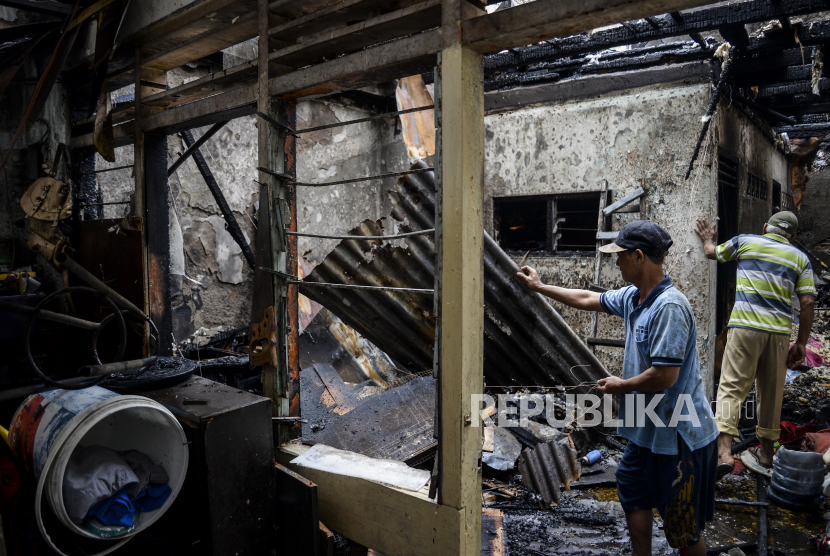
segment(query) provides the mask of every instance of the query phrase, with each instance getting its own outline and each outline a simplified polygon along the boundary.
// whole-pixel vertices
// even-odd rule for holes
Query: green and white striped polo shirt
[[[716,247],[716,256],[720,262],[737,260],[737,282],[735,303],[728,326],[745,328],[789,336],[792,329],[792,297],[794,292],[797,296],[816,295],[812,269],[808,257],[784,238],[776,233],[762,235],[739,235]]]

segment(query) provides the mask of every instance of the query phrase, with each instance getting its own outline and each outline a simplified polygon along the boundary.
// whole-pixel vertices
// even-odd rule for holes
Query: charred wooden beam
[[[659,28],[644,20],[629,22],[629,27],[617,26],[599,31],[574,35],[563,38],[549,40],[546,44],[514,49],[485,57],[485,73],[491,72],[596,51],[618,46],[688,34],[694,32],[714,31],[727,22],[744,24],[762,22],[779,17],[801,15],[830,9],[830,0],[753,0],[724,6],[682,13],[675,11],[651,18]],[[760,49],[764,40],[750,39],[749,49]],[[802,40],[815,31],[802,31],[799,36]],[[789,34],[790,43],[783,46],[792,46],[793,35]]]
[[[777,96],[786,95],[807,94],[809,99],[811,97],[815,99],[819,98],[812,94],[813,87],[810,80],[790,83],[778,83],[759,87],[758,92],[758,98],[763,99]],[[827,92],[830,88],[830,79],[826,78],[821,78],[818,83],[819,92]]]
[[[739,95],[734,95],[733,99],[738,102],[742,103],[751,108],[766,115],[767,116],[779,121],[793,125],[797,124],[796,118],[789,117],[756,102],[748,98],[745,98]]]
[[[610,50],[606,56],[568,58],[557,62],[540,64],[531,71],[502,73],[489,77],[485,81],[485,90],[489,91],[520,86],[528,86],[559,81],[571,77],[579,77],[589,75],[642,69],[662,65],[674,64],[706,59],[710,56],[709,49],[704,50],[691,41],[651,46],[618,52]]]
[[[745,52],[746,54],[789,48],[821,45],[830,41],[830,21],[818,21],[809,24],[798,26],[798,41],[796,42],[794,34],[782,31],[767,35],[750,37],[750,43]],[[807,50],[805,48],[804,59],[805,63],[810,60]]]
[[[610,5],[606,2],[577,0],[538,0],[512,8],[461,21],[461,37],[464,44],[481,53],[490,53],[540,42],[558,37],[565,37],[577,32],[586,32],[596,28],[621,22],[629,22],[633,25],[639,24],[654,31],[653,26],[644,20],[631,21],[640,18],[654,16],[664,12],[668,8],[672,11],[705,5],[708,0],[666,0],[659,2],[648,0],[623,0]]]
[[[778,133],[787,133],[790,138],[817,137],[827,137],[830,133],[830,123],[818,123],[816,124],[804,124],[776,127],[775,130]]]
[[[25,11],[64,17],[70,14],[72,10],[72,5],[55,2],[47,2],[28,0],[0,0],[0,5]]]
[[[750,40],[744,24],[742,23],[733,23],[735,24],[724,25],[718,28],[718,30],[723,38],[740,51],[742,51],[749,46]]]

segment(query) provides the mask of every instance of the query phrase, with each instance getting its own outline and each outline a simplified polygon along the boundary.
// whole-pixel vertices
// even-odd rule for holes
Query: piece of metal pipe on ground
[[[769,502],[764,502],[750,501],[730,499],[716,499],[715,503],[721,504],[742,506],[769,507]]]
[[[767,507],[760,506],[758,512],[758,556],[768,556],[768,530]],[[760,475],[756,475],[757,493],[757,501],[766,503],[768,500],[767,486],[768,486],[766,479]]]
[[[731,454],[736,454],[742,452],[746,449],[755,444],[759,442],[757,436],[753,434],[753,436],[733,445],[731,449]]]
[[[213,196],[226,222],[228,231],[234,240],[240,247],[245,258],[251,268],[255,268],[255,256],[227,202],[205,159],[197,147],[192,153],[193,159],[208,188]],[[188,147],[196,146],[192,133],[188,130],[181,132],[181,136]]]
[[[84,329],[92,331],[97,331],[100,327],[100,323],[93,322],[51,311],[41,310],[38,314],[38,318]],[[24,315],[29,315],[34,312],[34,308],[7,301],[0,299],[0,311]]]
[[[84,282],[102,294],[112,299],[119,305],[125,308],[131,313],[142,320],[147,320],[148,317],[138,307],[101,281],[88,271],[64,253],[56,254],[55,260],[61,265],[65,267],[76,276]]]
[[[30,385],[0,391],[0,402],[23,399],[34,394],[55,389],[55,387],[41,383]],[[82,384],[90,379],[87,377],[74,377],[61,382],[67,385]]]
[[[100,376],[129,371],[152,365],[157,360],[156,356],[146,358],[133,360],[116,362],[98,365],[92,365],[81,367],[79,371],[83,376]]]

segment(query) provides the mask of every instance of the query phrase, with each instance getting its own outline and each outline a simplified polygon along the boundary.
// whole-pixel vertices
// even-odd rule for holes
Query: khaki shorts
[[[758,424],[756,431],[759,438],[777,440],[780,435],[780,417],[786,373],[786,363],[789,346],[789,336],[733,327],[729,328],[717,396],[716,419],[720,432],[738,437],[738,425],[741,407],[754,381],[756,385],[757,405],[755,412],[758,417]]]

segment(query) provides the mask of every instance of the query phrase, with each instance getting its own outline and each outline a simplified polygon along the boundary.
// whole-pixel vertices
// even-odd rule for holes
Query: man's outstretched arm
[[[542,283],[536,270],[528,266],[522,266],[522,272],[517,273],[518,277],[523,280],[530,289],[564,304],[577,309],[589,311],[604,311],[600,301],[601,293],[593,292],[587,290],[571,289],[548,285]]]
[[[717,236],[716,225],[710,226],[705,219],[698,219],[695,231],[703,242],[705,255],[708,259],[717,260],[716,251],[716,246],[714,241]]]

